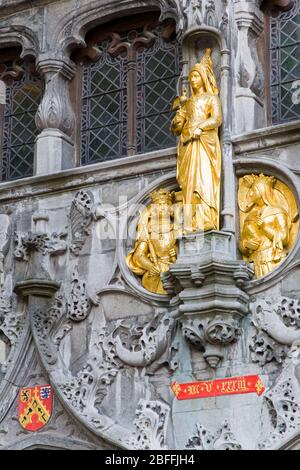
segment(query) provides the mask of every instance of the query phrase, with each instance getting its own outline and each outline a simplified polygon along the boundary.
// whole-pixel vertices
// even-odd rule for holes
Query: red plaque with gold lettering
[[[254,375],[252,376],[244,376],[213,380],[215,381],[210,381],[196,382],[181,384],[174,382],[171,387],[178,400],[183,400],[212,397],[226,395],[255,393],[259,396],[261,396],[265,390],[263,383],[258,375]]]

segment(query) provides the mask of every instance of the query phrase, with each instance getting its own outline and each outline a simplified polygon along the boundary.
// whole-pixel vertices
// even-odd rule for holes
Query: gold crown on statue
[[[262,184],[268,185],[272,187],[275,185],[277,180],[276,179],[274,176],[266,176],[263,174],[257,175],[251,174],[253,175],[248,175],[244,177],[244,181],[245,181],[247,186],[250,188],[255,184],[260,183],[264,183]]]
[[[206,48],[205,52],[200,62],[195,64],[193,68],[192,67],[191,72],[196,71],[202,75],[204,74],[206,77],[206,85],[207,91],[215,95],[217,95],[219,92],[214,71],[212,59],[212,49],[210,48]]]
[[[151,193],[150,192],[150,197],[153,203],[157,203],[162,202],[172,203],[172,193],[169,191],[163,188],[158,189],[160,190],[156,190]]]

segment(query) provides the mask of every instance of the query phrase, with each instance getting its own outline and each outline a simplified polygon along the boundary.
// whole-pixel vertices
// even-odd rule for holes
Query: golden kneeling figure
[[[294,196],[291,190],[284,184],[274,177],[269,177],[262,174],[260,175],[247,175],[240,179],[239,188],[240,228],[241,228],[240,247],[244,260],[254,264],[255,273],[257,278],[264,276],[274,270],[284,259],[288,254],[295,242],[299,226],[299,216],[297,204]]]
[[[137,234],[137,238],[134,249],[128,255],[126,259],[128,267],[138,276],[142,276],[142,284],[144,288],[151,292],[158,294],[167,294],[163,287],[160,277],[161,273],[169,271],[170,265],[176,261],[177,254],[176,243],[176,236],[173,219],[172,194],[164,188],[154,192],[150,195],[152,202],[141,214],[138,225]]]

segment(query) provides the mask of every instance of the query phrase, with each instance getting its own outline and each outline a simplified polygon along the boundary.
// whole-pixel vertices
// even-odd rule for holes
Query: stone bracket
[[[242,290],[243,286],[253,275],[252,270],[243,262],[234,259],[233,250],[233,237],[231,233],[216,231],[204,233],[198,233],[184,236],[179,242],[179,255],[176,263],[170,268],[170,272],[162,276],[162,281],[166,290],[174,296],[171,302],[179,304],[178,308],[181,315],[180,321],[183,335],[191,344],[204,352],[204,357],[212,368],[217,367],[224,355],[224,347],[238,340],[241,332],[240,327],[240,322],[248,313],[249,296]]]

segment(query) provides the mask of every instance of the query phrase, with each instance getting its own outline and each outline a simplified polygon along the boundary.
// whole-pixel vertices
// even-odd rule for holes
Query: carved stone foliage
[[[261,366],[264,366],[268,363],[275,361],[281,365],[284,360],[288,350],[288,346],[281,345],[271,338],[269,335],[262,331],[258,331],[252,338],[249,345],[251,353],[251,358],[253,362],[257,363]]]
[[[72,407],[94,427],[98,429],[104,428],[108,423],[107,418],[99,413],[99,407],[108,392],[109,386],[114,380],[118,371],[118,364],[110,358],[111,356],[106,355],[103,347],[103,343],[105,332],[103,329],[95,329],[92,334],[92,340],[89,355],[83,367],[76,376],[68,380],[58,384],[63,395]]]
[[[83,280],[81,280],[77,269],[73,272],[71,286],[71,292],[67,302],[67,317],[76,322],[80,321],[85,320],[90,312],[92,305],[91,298],[87,295],[86,286],[86,282]]]
[[[284,297],[282,297],[280,304],[278,308],[278,313],[282,319],[285,325],[289,327],[295,327],[300,328],[300,299],[296,299]]]
[[[81,190],[76,193],[72,203],[69,216],[70,218],[72,237],[72,241],[70,247],[72,253],[77,256],[80,252],[84,244],[86,239],[90,234],[90,229],[89,227],[93,219],[94,207],[94,198],[92,192],[88,190]]]
[[[172,365],[176,367],[173,355],[172,341],[174,332],[175,320],[168,311],[158,309],[152,319],[146,312],[154,311],[147,305],[140,307],[145,309],[143,318],[135,322],[132,316],[137,312],[130,312],[132,317],[117,320],[113,318],[114,314],[119,311],[120,305],[116,304],[117,312],[112,311],[116,307],[110,302],[105,301],[111,307],[108,312],[112,319],[105,320],[103,306],[93,304],[92,309],[85,291],[85,284],[79,281],[76,271],[70,283],[70,290],[65,284],[49,308],[35,309],[31,315],[32,328],[35,341],[44,364],[63,402],[86,426],[99,435],[111,435],[109,439],[119,443],[122,447],[156,449],[164,449],[167,445],[166,431],[169,415],[169,408],[167,404],[156,400],[160,394],[155,391],[155,387],[149,380],[148,373],[152,376],[159,367],[165,367],[169,360],[171,372]],[[132,388],[133,398],[132,409],[128,413],[128,419],[135,410],[133,406],[138,404],[134,425],[137,430],[130,435],[130,431],[124,428],[123,413],[116,415],[119,400],[124,400],[123,390]],[[134,304],[127,293],[129,307]],[[66,297],[62,289],[66,289],[70,294]],[[119,299],[112,291],[114,300]],[[78,336],[81,340],[76,343]],[[124,301],[122,306],[126,309]]]
[[[242,446],[237,440],[232,431],[229,423],[226,420],[222,425],[216,432],[212,432],[208,430],[202,425],[196,423],[196,431],[188,441],[185,448],[191,450],[242,450]]]
[[[237,341],[241,333],[239,322],[239,318],[224,318],[220,315],[213,318],[207,315],[200,318],[189,317],[182,320],[182,330],[184,337],[197,347],[199,347],[204,351],[204,355],[211,367],[215,368],[223,356],[220,350],[220,348],[228,345]],[[214,346],[218,346],[215,349]]]
[[[26,234],[15,233],[15,245],[16,245],[14,253],[16,259],[24,261],[28,261],[32,252],[38,252],[44,255],[48,254],[53,255],[58,255],[64,253],[67,249],[67,243],[65,239],[67,235],[65,232],[48,234],[49,233],[37,233],[29,232]]]
[[[289,348],[294,341],[300,340],[300,330],[298,327],[299,304],[297,299],[281,297],[266,299],[257,299],[251,305],[252,317],[252,321],[256,329],[256,333],[251,339],[249,344],[252,360],[262,366],[273,361],[282,364],[287,355]]]
[[[69,136],[71,136],[74,129],[75,119],[74,114],[70,100],[69,91],[69,80],[73,77],[74,70],[69,66],[54,59],[49,61],[39,63],[39,70],[46,75],[46,87],[44,95],[36,116],[36,124],[41,130],[46,129],[57,129]]]
[[[71,371],[64,372],[65,366],[59,353],[62,343],[70,334],[72,330],[72,322],[67,316],[68,309],[71,302],[65,302],[63,295],[58,295],[49,309],[34,311],[32,315],[32,324],[34,337],[45,366],[53,371],[56,384],[69,406],[89,423],[97,428],[106,426],[106,417],[102,418],[97,407],[102,401],[107,392],[109,384],[112,382],[118,370],[116,364],[106,358],[102,345],[105,334],[104,330],[95,328],[92,334],[89,353],[85,360],[83,365],[76,375],[72,375]]]
[[[24,316],[16,311],[16,306],[13,307],[12,302],[12,296],[7,293],[1,285],[0,290],[0,341],[2,342],[2,346],[6,349],[5,357],[5,361],[0,364],[0,379],[1,377],[1,373],[4,375],[9,365],[12,361],[14,356],[14,352],[18,343],[19,338],[24,325]]]
[[[169,405],[159,401],[149,401],[141,399],[139,403],[136,412],[136,416],[134,421],[134,425],[136,429],[128,442],[129,448],[141,450],[163,450],[167,449],[166,440],[167,442],[167,429],[170,411]]]
[[[104,349],[120,360],[123,364],[135,367],[147,367],[160,359],[165,352],[170,353],[169,349],[173,334],[175,324],[175,320],[168,312],[164,314],[158,313],[149,322],[142,326],[132,324],[122,320],[118,321],[110,334],[104,339]]]
[[[68,333],[72,327],[70,321],[65,321],[66,317],[66,305],[63,296],[58,294],[49,309],[35,311],[32,315],[32,321],[33,331],[40,350],[46,363],[52,366],[57,362],[57,355],[60,343],[64,337],[66,333]]]
[[[261,449],[275,447],[279,445],[281,440],[293,435],[300,430],[300,374],[299,370],[300,364],[300,341],[296,341],[290,349],[289,353],[284,365],[282,372],[272,388],[265,393],[264,402],[269,414],[271,425],[271,431],[266,440],[260,446]]]

